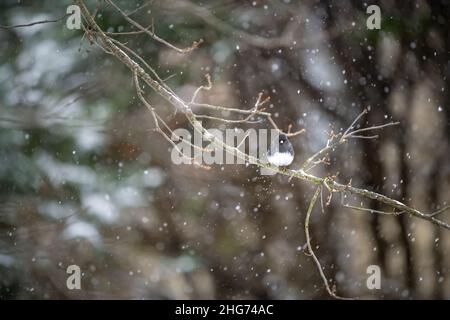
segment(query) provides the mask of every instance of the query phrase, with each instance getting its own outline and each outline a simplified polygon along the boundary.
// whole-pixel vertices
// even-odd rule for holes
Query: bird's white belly
[[[276,166],[287,166],[291,164],[293,160],[294,156],[289,153],[281,153],[277,152],[276,154],[270,155],[267,156],[269,162],[272,164]]]

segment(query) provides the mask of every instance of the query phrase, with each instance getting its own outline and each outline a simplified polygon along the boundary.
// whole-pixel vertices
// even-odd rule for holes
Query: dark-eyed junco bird
[[[267,154],[267,158],[270,163],[275,166],[280,167],[284,167],[289,166],[292,162],[294,158],[294,150],[292,145],[288,138],[284,133],[280,133],[272,142]]]

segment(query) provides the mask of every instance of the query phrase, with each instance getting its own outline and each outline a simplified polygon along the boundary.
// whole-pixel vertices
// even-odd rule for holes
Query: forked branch
[[[352,300],[351,298],[347,298],[339,296],[335,293],[335,288],[330,287],[329,282],[324,272],[323,268],[312,247],[311,240],[310,231],[309,233],[310,218],[316,202],[318,197],[321,192],[322,186],[318,186],[311,200],[306,214],[305,223],[304,227],[305,229],[306,242],[309,254],[313,259],[315,263],[320,274],[326,289],[329,295],[337,299],[346,300]]]

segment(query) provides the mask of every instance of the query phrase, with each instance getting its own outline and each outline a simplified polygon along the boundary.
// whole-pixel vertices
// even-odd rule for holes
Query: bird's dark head
[[[288,140],[287,136],[284,134],[280,133],[279,136],[279,143],[281,144],[285,144]]]

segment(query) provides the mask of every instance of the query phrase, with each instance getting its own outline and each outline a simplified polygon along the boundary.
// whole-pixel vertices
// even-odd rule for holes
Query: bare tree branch
[[[12,25],[8,26],[0,25],[0,29],[12,29],[17,28],[28,27],[42,24],[59,22],[70,15],[71,14],[66,14],[56,19],[47,19],[33,22],[25,24]]]
[[[306,214],[304,227],[305,229],[306,240],[308,251],[310,255],[313,259],[321,276],[324,283],[326,289],[329,295],[337,299],[346,300],[352,300],[352,298],[346,298],[339,296],[335,293],[335,290],[330,287],[328,280],[323,270],[323,268],[312,247],[310,234],[309,229],[310,218],[315,204],[319,194],[321,191],[322,187],[318,186],[311,200]]]
[[[111,0],[106,0],[109,4],[115,8],[128,22],[143,32],[147,34],[157,41],[176,51],[180,53],[188,53],[190,52],[199,46],[203,41],[201,38],[199,41],[195,41],[190,47],[182,49],[175,46],[165,40],[161,38],[152,31],[144,27],[134,20],[130,18],[128,14],[127,14],[122,10]]]

